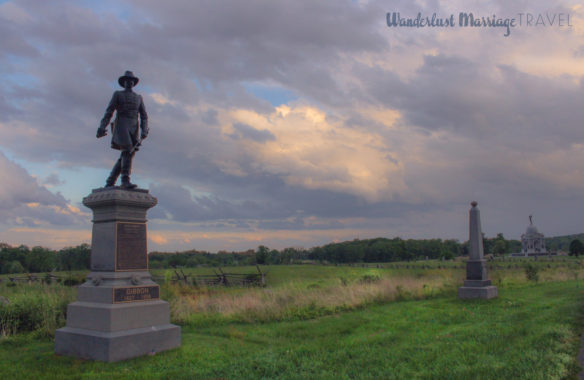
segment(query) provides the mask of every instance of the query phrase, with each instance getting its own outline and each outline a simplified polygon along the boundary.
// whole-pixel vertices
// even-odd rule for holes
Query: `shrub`
[[[0,303],[0,336],[6,336],[28,331],[37,331],[45,335],[52,336],[55,329],[65,325],[67,305],[74,300],[73,292],[67,288],[60,286],[32,285],[23,285],[22,288],[16,289],[12,295],[8,297],[9,302]]]
[[[26,271],[22,264],[18,261],[17,262],[16,260],[9,263],[8,264],[4,270],[5,273],[12,273],[14,274],[25,273]]]
[[[539,281],[539,267],[535,265],[530,263],[525,265],[524,269],[527,280],[537,282]]]
[[[66,286],[76,286],[84,283],[85,282],[85,278],[83,277],[73,277],[65,279],[62,283]]]
[[[380,276],[373,274],[367,274],[365,275],[364,275],[359,279],[359,283],[371,283],[379,281],[381,279]]]
[[[569,248],[569,255],[574,256],[578,256],[582,254],[584,254],[584,245],[580,240],[576,239],[570,243]]]

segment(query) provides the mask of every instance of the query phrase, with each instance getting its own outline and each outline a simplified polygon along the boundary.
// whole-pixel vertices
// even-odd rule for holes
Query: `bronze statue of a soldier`
[[[122,151],[120,157],[115,164],[109,176],[106,181],[106,187],[113,187],[121,173],[121,187],[127,189],[132,189],[138,186],[130,182],[130,178],[132,159],[142,140],[148,136],[148,118],[142,97],[131,89],[140,81],[131,71],[126,71],[124,75],[119,78],[118,83],[125,89],[120,91],[115,91],[107,108],[97,131],[97,138],[101,138],[107,134],[107,127],[113,115],[114,109],[116,112],[116,117],[114,123],[112,123],[112,135],[111,148]],[[138,124],[138,115],[140,121]],[[138,138],[141,129],[140,138]]]

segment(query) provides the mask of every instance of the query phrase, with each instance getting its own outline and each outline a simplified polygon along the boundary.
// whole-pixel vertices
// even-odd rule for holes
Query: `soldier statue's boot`
[[[121,158],[117,160],[117,161],[112,169],[112,170],[109,176],[106,181],[106,187],[111,187],[115,186],[115,184],[121,172]]]
[[[130,177],[133,154],[128,151],[123,151],[121,159],[121,167],[122,183],[121,187],[125,189],[133,189],[138,186],[130,182]]]

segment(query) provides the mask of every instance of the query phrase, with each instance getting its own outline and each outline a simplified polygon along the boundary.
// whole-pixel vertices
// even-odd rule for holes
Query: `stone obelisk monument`
[[[91,271],[85,283],[79,287],[77,301],[68,305],[66,327],[57,330],[55,334],[55,352],[59,354],[109,362],[113,362],[147,354],[151,354],[181,346],[180,327],[170,324],[169,304],[159,298],[159,285],[152,281],[148,268],[146,225],[146,211],[157,204],[157,199],[149,194],[147,190],[107,187],[94,190],[91,194],[83,199],[83,204],[93,210],[93,221],[91,263]]]
[[[488,299],[497,297],[498,291],[496,287],[491,285],[491,281],[488,278],[486,261],[484,259],[484,253],[482,233],[480,218],[480,212],[477,206],[477,202],[473,201],[471,204],[472,207],[469,213],[469,259],[466,266],[466,279],[463,286],[458,289],[458,294],[460,299],[468,299],[477,298]]]

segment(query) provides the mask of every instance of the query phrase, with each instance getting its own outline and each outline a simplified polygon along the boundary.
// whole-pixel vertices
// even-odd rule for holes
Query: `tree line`
[[[307,262],[346,263],[373,263],[433,259],[449,260],[459,256],[468,255],[468,242],[461,242],[451,239],[444,240],[440,239],[402,239],[398,237],[392,239],[380,238],[348,241],[328,244],[308,249],[291,247],[279,250],[260,245],[257,249],[238,252],[220,251],[216,253],[193,250],[178,252],[149,252],[149,266],[154,269],[161,268],[207,266],[270,265],[290,264]],[[58,251],[38,246],[31,248],[24,245],[14,247],[0,242],[0,273],[36,273],[56,271],[89,270],[91,247],[87,244],[64,248]],[[521,242],[517,240],[508,240],[500,233],[493,238],[483,237],[485,254],[502,255],[521,251]],[[578,239],[573,239],[569,244],[570,255],[584,254],[584,244]],[[564,241],[563,237],[557,237],[551,242]]]
[[[462,255],[468,255],[468,242],[463,243],[453,239],[409,239],[405,240],[397,237],[392,239],[380,238],[348,241],[328,244],[307,249],[291,247],[280,250],[274,249],[261,245],[255,250],[250,250],[243,252],[229,252],[221,251],[217,253],[190,251],[170,253],[162,252],[152,252],[149,256],[150,268],[156,268],[210,266],[254,265],[258,264],[267,265],[289,264],[306,262],[349,263],[371,263],[435,259],[449,260]],[[502,255],[521,251],[521,243],[516,240],[506,240],[502,234],[498,234],[495,238],[484,238],[485,254]]]
[[[57,251],[38,246],[30,248],[25,245],[14,247],[4,243],[0,243],[0,273],[4,274],[11,273],[38,273],[56,271],[63,271],[82,270],[89,269],[91,248],[88,244],[84,244],[74,247],[67,247]]]

